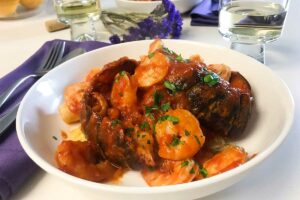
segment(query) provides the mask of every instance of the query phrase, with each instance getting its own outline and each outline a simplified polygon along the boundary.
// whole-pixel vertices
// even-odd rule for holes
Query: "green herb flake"
[[[153,113],[146,113],[146,116],[150,118],[152,120],[156,119],[155,118]]]
[[[150,128],[150,124],[149,123],[145,121],[146,122],[143,122],[140,126],[140,127],[143,131],[149,128]]]
[[[117,94],[121,97],[123,97],[125,95],[121,92],[120,92]]]
[[[161,110],[165,112],[169,110],[171,107],[170,102],[166,103],[161,105]]]
[[[187,137],[188,135],[189,137],[190,133],[189,131],[185,129],[184,132]]]
[[[124,71],[122,71],[120,72],[119,73],[120,76],[125,76],[126,74],[126,72]]]
[[[111,126],[114,127],[118,124],[120,124],[121,121],[118,119],[113,120],[111,122]]]
[[[134,130],[134,128],[126,128],[124,131],[125,135],[130,136],[131,136],[131,134]]]
[[[159,122],[167,120],[169,115],[165,115],[160,117],[158,119]]]
[[[164,116],[159,117],[158,121],[163,121],[168,120],[172,122],[174,124],[178,124],[179,123],[179,119],[176,117],[168,115],[164,115]]]
[[[149,140],[147,140],[147,144],[151,144],[151,141]]]
[[[178,118],[173,116],[169,116],[168,119],[170,121],[174,124],[178,124],[179,123],[179,119]]]
[[[189,165],[189,161],[187,160],[181,163],[181,167],[184,167]]]
[[[159,103],[160,104],[162,96],[159,92],[155,91],[153,95],[154,99],[154,106],[151,108],[156,107],[158,108]]]
[[[153,58],[155,54],[154,52],[150,53],[149,52],[148,57],[149,59]]]
[[[145,135],[140,136],[143,138],[144,138],[147,136]]]
[[[176,88],[175,84],[167,80],[167,81],[164,82],[164,86],[168,89],[172,91],[173,95],[174,94],[177,92],[177,88]]]
[[[201,143],[199,139],[195,134],[194,136],[198,144],[201,145]]]
[[[166,47],[163,47],[163,52],[169,55],[177,55],[175,52]]]
[[[193,167],[189,172],[191,174],[195,174],[195,171]]]
[[[146,105],[145,110],[146,115],[151,113],[152,112],[152,108],[147,106]]]
[[[184,60],[182,56],[180,55],[182,54],[180,54],[176,56],[175,60],[179,62],[183,62]]]
[[[59,139],[55,136],[53,136],[51,137],[55,140],[57,140]]]
[[[212,86],[218,83],[219,81],[219,76],[217,74],[213,73],[211,73],[207,74],[207,75],[203,77],[203,82],[209,85],[210,86]]]
[[[208,173],[206,169],[202,167],[200,170],[200,173],[205,179],[208,175]]]
[[[174,136],[172,142],[171,141],[171,146],[175,147],[176,146],[180,144],[180,139],[178,137]]]

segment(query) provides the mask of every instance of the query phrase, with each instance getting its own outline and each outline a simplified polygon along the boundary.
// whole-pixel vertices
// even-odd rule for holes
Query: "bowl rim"
[[[194,41],[180,40],[164,39],[168,42],[189,45],[194,45],[225,50],[231,52],[245,58],[250,59],[260,67],[267,71],[280,82],[282,87],[285,89],[287,102],[286,103],[290,105],[291,112],[287,113],[287,118],[281,132],[271,145],[241,166],[215,176],[204,179],[200,181],[196,181],[187,183],[174,185],[149,187],[150,186],[131,186],[113,185],[102,183],[98,183],[82,179],[68,174],[60,170],[55,166],[50,164],[36,153],[27,142],[27,139],[21,125],[24,106],[24,103],[36,87],[43,79],[43,77],[37,81],[29,90],[24,97],[18,109],[16,120],[16,125],[17,135],[20,142],[27,155],[38,165],[47,172],[58,177],[83,187],[98,190],[104,190],[109,192],[131,194],[148,194],[153,193],[158,194],[168,192],[175,192],[194,189],[205,186],[208,186],[220,181],[225,180],[247,171],[263,161],[272,153],[273,153],[284,140],[288,134],[294,120],[295,106],[294,100],[290,90],[282,79],[269,68],[256,60],[233,50],[221,46],[198,42]],[[128,45],[132,45],[134,43],[143,43],[152,41],[150,40],[143,40],[141,41],[135,41],[108,46],[98,49],[96,49],[71,59],[52,70],[47,74],[44,77],[48,77],[49,74],[55,73],[55,71],[60,70],[61,66],[64,68],[69,65],[67,63],[73,60],[80,59],[87,56],[112,48],[121,48]]]

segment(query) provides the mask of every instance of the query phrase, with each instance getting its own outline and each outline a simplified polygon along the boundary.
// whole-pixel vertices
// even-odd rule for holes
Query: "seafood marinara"
[[[230,143],[230,139],[239,137],[243,133],[250,115],[253,97],[249,83],[239,72],[233,71],[227,66],[223,64],[214,64],[206,65],[199,55],[194,55],[187,59],[165,47],[159,38],[151,43],[148,54],[140,57],[140,61],[124,57],[90,71],[82,82],[77,83],[67,86],[64,93],[64,101],[59,109],[61,118],[67,123],[81,123],[78,128],[67,133],[62,133],[63,140],[57,148],[55,158],[59,169],[77,177],[96,182],[105,182],[119,180],[124,173],[130,170],[140,171],[144,179],[149,186],[171,185],[195,181],[216,175],[236,167],[246,162],[250,158],[243,148]]]

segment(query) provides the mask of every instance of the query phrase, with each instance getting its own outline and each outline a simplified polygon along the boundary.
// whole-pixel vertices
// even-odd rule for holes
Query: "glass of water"
[[[70,25],[71,29],[71,39],[75,41],[84,41],[97,40],[97,30],[96,32],[97,25],[100,21],[101,8],[99,0],[53,0],[54,7],[56,11],[57,15],[59,21],[65,24]]]
[[[231,41],[231,48],[246,54],[258,60],[263,63],[265,63],[265,44],[273,41],[279,38],[281,34],[287,12],[288,4],[288,0],[220,0],[219,27],[219,31],[224,38]]]

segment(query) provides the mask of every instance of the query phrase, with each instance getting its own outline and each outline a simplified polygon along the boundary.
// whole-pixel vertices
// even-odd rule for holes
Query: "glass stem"
[[[88,21],[78,22],[71,22],[70,26],[71,28],[71,40],[76,41],[95,41],[97,38],[97,34],[95,26],[95,23],[97,23],[97,20],[89,19]]]
[[[249,44],[235,43],[231,43],[231,47],[230,48],[234,50],[238,51],[247,55],[254,58],[260,62],[264,64],[265,62],[265,44]]]

